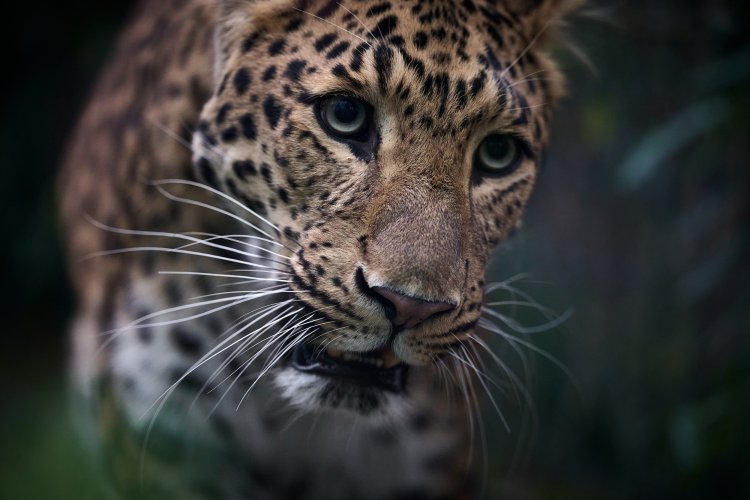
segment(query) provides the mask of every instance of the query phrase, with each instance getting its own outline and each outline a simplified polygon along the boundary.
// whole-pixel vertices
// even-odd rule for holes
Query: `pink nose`
[[[395,291],[383,287],[375,286],[372,290],[391,303],[395,311],[395,315],[390,318],[391,322],[396,326],[400,326],[406,328],[412,328],[438,313],[451,310],[455,308],[453,304],[442,302],[431,302],[407,296]]]

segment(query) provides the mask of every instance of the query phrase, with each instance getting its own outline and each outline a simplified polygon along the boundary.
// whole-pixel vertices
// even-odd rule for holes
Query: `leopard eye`
[[[485,173],[491,174],[502,175],[509,174],[517,167],[521,160],[522,156],[522,148],[517,139],[509,135],[493,134],[484,139],[480,145],[476,153],[474,163],[475,168]]]
[[[345,137],[351,137],[365,132],[368,126],[367,114],[367,109],[363,102],[356,99],[345,97],[331,97],[323,102],[321,108],[321,118],[333,134]]]

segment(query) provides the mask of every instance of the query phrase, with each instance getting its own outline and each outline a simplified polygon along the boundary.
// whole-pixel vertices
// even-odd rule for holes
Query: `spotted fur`
[[[485,269],[492,250],[518,226],[542,161],[553,105],[563,91],[560,73],[545,52],[544,38],[567,8],[560,0],[484,0],[176,0],[142,2],[124,33],[71,142],[61,183],[63,227],[79,302],[74,328],[73,371],[77,389],[91,405],[103,452],[114,458],[110,472],[121,491],[158,498],[166,491],[180,491],[180,498],[464,498],[470,496],[467,407],[447,396],[435,366],[469,340],[481,315]],[[397,357],[413,366],[405,394],[390,394],[298,372],[280,355],[269,374],[256,385],[249,352],[221,351],[207,359],[251,308],[243,302],[185,319],[192,298],[230,290],[221,279],[249,262],[284,283],[262,302],[270,313],[257,324],[268,324],[266,339],[282,330],[277,349],[290,347],[304,331],[320,345],[359,352],[390,344]],[[356,96],[371,107],[376,132],[363,145],[336,139],[321,124],[316,104],[331,95]],[[370,289],[379,285],[427,302],[451,303],[454,309],[398,332]],[[508,175],[482,175],[473,165],[479,143],[492,133],[512,134],[523,146],[523,161]],[[284,319],[310,322],[307,329],[282,329]],[[145,470],[146,481],[136,479],[133,470]],[[163,443],[149,447],[147,435]]]

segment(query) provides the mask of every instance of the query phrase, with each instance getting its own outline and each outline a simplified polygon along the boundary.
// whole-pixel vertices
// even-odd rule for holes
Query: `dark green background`
[[[561,328],[527,337],[566,365],[579,386],[545,358],[531,355],[535,375],[529,386],[536,408],[536,425],[520,415],[512,399],[498,397],[513,426],[510,434],[488,413],[489,476],[502,479],[500,489],[508,498],[741,498],[750,496],[750,246],[750,8],[746,1],[624,1],[599,3],[571,25],[570,36],[594,64],[593,72],[564,49],[559,54],[570,77],[570,95],[558,111],[550,152],[523,230],[499,252],[489,278],[502,279],[523,272],[531,275],[519,285],[541,303],[560,311],[573,309],[573,316]],[[29,2],[24,14],[6,13],[0,157],[0,222],[5,232],[0,259],[4,287],[0,363],[0,498],[102,498],[96,475],[73,431],[67,404],[64,336],[72,305],[55,233],[54,179],[61,148],[128,7],[128,2]],[[512,350],[497,346],[515,368],[521,367]],[[538,324],[543,318],[518,313],[523,324]]]

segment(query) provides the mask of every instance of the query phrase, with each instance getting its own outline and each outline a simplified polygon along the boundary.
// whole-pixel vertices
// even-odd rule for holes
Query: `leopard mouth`
[[[295,348],[292,357],[292,366],[299,371],[370,388],[374,388],[399,394],[403,393],[408,373],[408,366],[397,358],[390,347],[386,347],[371,351],[361,352],[343,351],[330,347],[324,350],[312,343],[302,343]]]

